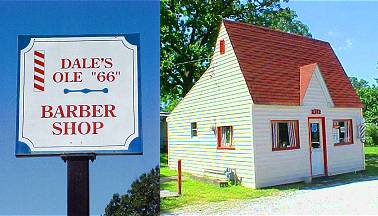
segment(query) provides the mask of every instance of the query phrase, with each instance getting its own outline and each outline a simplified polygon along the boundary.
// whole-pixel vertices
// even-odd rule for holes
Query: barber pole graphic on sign
[[[142,154],[142,148],[139,94],[139,75],[138,56],[139,34],[114,36],[66,37],[41,37],[19,36],[19,61],[18,112],[16,156],[45,155],[57,155],[77,153],[114,154]]]
[[[45,51],[39,50],[38,51],[34,51],[34,91],[44,91],[45,67]]]

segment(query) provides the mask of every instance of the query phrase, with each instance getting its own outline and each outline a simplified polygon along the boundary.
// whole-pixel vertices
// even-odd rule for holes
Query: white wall
[[[169,168],[177,168],[177,159],[182,159],[182,165],[183,171],[202,176],[205,169],[212,169],[223,171],[227,168],[236,168],[237,175],[242,178],[242,185],[254,187],[254,171],[252,147],[252,101],[246,84],[224,26],[222,25],[211,65],[195,85],[169,116],[167,120],[168,124]],[[234,137],[233,141],[235,150],[217,150],[217,139],[210,127],[215,126],[233,126]],[[190,122],[197,122],[198,130],[198,137],[191,138],[190,127]],[[219,39],[225,39],[226,51],[224,55],[219,54]]]
[[[255,157],[256,187],[262,187],[300,181],[311,175],[310,156],[310,149],[308,133],[308,116],[324,116],[325,118],[328,166],[328,175],[364,169],[364,162],[363,145],[357,137],[357,125],[361,118],[361,110],[358,108],[332,108],[333,104],[326,89],[319,71],[316,71],[312,77],[304,99],[302,106],[281,106],[253,105],[254,153]],[[271,125],[270,120],[299,120],[300,145],[300,149],[281,151],[272,151]],[[352,119],[353,123],[353,131],[354,145],[334,146],[332,132],[333,119]],[[322,115],[311,115],[311,109],[321,109]]]

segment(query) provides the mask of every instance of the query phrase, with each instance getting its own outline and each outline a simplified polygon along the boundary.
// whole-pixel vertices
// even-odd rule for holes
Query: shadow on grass
[[[168,157],[167,153],[161,152],[160,155],[160,167],[167,167],[168,165],[167,166],[168,162]]]

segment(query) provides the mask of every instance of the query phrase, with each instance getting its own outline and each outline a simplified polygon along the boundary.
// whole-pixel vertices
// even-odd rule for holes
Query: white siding
[[[364,162],[363,145],[357,137],[357,125],[361,119],[361,110],[358,108],[332,108],[332,102],[326,89],[324,89],[325,84],[318,70],[312,77],[304,99],[302,106],[281,106],[253,105],[253,117],[255,168],[256,182],[256,187],[262,187],[300,181],[311,175],[310,156],[310,149],[308,133],[308,116],[324,116],[325,118],[328,167],[328,174],[330,175],[364,169]],[[272,136],[270,120],[292,120],[299,120],[300,149],[280,151],[272,151]],[[353,135],[354,145],[334,146],[332,132],[333,119],[352,119],[353,123]],[[321,109],[322,115],[311,115],[311,109]]]
[[[201,176],[204,174],[204,170],[209,169],[224,171],[228,168],[236,169],[237,175],[242,178],[242,184],[246,186],[254,187],[254,170],[252,144],[252,101],[248,89],[234,53],[228,36],[224,26],[222,24],[221,28],[212,62],[209,68],[185,97],[178,105],[167,119],[168,125],[169,167],[173,168],[177,168],[177,160],[181,159],[183,171]],[[215,135],[211,129],[212,126],[233,126],[233,141],[235,150],[217,150],[217,140]],[[197,122],[198,132],[198,137],[191,138],[190,127],[191,122]],[[219,39],[225,39],[226,51],[224,55],[219,54]]]
[[[316,65],[315,70],[315,72],[313,73],[308,87],[304,98],[302,104],[302,106],[311,108],[324,107],[332,107],[333,105],[331,98],[326,87],[323,79],[321,75],[318,67]]]
[[[334,109],[329,111],[328,118],[326,118],[327,136],[327,142],[328,164],[328,171],[329,175],[339,174],[342,173],[355,171],[364,169],[364,154],[363,145],[357,136],[358,136],[358,125],[361,120],[361,113],[360,109]],[[353,137],[354,143],[350,145],[335,146],[333,141],[332,132],[333,119],[352,119],[353,127]]]
[[[301,107],[285,106],[264,106],[254,105],[253,109],[254,117],[253,115],[254,143],[255,167],[256,183],[256,187],[263,187],[304,180],[304,177],[310,176],[310,166],[309,157],[307,121],[305,120],[308,114],[301,112]],[[272,151],[272,143],[271,120],[299,120],[300,149],[280,151]]]

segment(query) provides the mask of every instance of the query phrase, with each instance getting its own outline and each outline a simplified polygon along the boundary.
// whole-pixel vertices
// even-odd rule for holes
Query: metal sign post
[[[181,173],[182,175],[181,170],[181,159],[179,159],[178,162],[178,194],[181,195],[182,195],[182,178]]]
[[[94,161],[96,156],[91,154],[85,155],[63,155],[62,158],[67,164],[67,215],[72,216],[80,215],[81,216],[89,216],[89,160]]]

